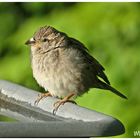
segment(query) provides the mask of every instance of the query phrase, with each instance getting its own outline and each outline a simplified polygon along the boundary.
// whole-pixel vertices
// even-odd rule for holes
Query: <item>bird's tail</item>
[[[99,80],[98,84],[98,88],[112,91],[112,92],[121,97],[125,99],[127,99],[127,97],[118,91],[114,88],[107,84]]]

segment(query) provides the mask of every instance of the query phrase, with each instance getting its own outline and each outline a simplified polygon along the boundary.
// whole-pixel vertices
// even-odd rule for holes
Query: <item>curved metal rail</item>
[[[2,80],[0,80],[0,114],[17,120],[17,122],[0,122],[0,137],[86,137],[107,136],[111,136],[123,134],[125,131],[123,124],[118,120],[110,116],[76,105],[68,102],[59,108],[55,116],[52,113],[53,109],[53,105],[58,99],[52,97],[48,97],[43,100],[35,107],[34,102],[37,97],[38,92],[10,82]]]

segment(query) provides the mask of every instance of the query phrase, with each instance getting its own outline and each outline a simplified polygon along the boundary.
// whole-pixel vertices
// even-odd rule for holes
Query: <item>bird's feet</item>
[[[56,102],[55,102],[53,106],[54,106],[53,113],[55,115],[57,111],[60,106],[65,104],[67,102],[71,102],[76,104],[76,102],[68,99],[72,98],[71,97],[75,95],[76,94],[71,94],[67,96],[63,98],[63,99]]]
[[[46,93],[38,94],[38,98],[37,99],[34,103],[35,105],[39,105],[37,104],[44,98],[48,97],[49,96],[53,96],[48,92]]]

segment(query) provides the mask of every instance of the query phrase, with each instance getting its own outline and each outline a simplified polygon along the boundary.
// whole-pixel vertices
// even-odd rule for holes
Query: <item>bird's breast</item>
[[[89,84],[85,82],[83,82],[85,77],[85,74],[82,72],[85,66],[85,65],[78,56],[71,56],[70,53],[62,54],[60,55],[57,51],[56,53],[52,53],[44,55],[38,56],[33,56],[32,61],[33,76],[37,81],[39,85],[45,88],[45,90],[48,90],[51,94],[55,96],[64,97],[71,93],[80,94],[85,91],[88,90],[89,86]]]
[[[59,54],[55,53],[52,53],[54,54],[49,54],[33,55],[32,58],[32,65],[33,75],[34,77],[37,81],[39,85],[45,88],[45,90],[49,89],[47,88],[50,84],[51,85],[53,78],[54,73],[57,65],[58,63],[57,55]]]

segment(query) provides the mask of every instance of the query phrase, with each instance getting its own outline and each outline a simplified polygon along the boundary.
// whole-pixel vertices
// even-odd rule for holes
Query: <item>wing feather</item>
[[[83,44],[77,40],[73,38],[70,38],[70,43],[81,51],[82,51],[83,55],[85,56],[87,61],[92,65],[95,71],[95,74],[101,78],[108,84],[110,85],[110,83],[107,77],[104,72],[105,69],[104,68],[95,58],[88,53],[88,49],[83,45],[85,44]]]

